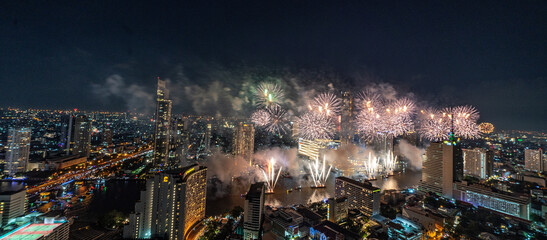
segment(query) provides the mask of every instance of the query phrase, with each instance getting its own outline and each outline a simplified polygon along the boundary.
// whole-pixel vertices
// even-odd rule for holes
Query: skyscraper
[[[251,165],[252,163],[254,151],[254,134],[255,130],[253,124],[242,123],[240,122],[235,131],[234,135],[234,139],[233,154],[237,157],[241,157]]]
[[[243,223],[244,231],[244,240],[251,240],[262,239],[262,224],[264,220],[264,212],[265,190],[265,186],[264,182],[259,182],[251,185],[245,197],[244,210],[244,219]]]
[[[452,197],[453,193],[453,183],[456,181],[463,181],[463,159],[461,147],[458,146],[454,143],[433,142],[426,150],[426,155],[423,162],[422,173],[422,180],[420,184],[420,190],[427,192],[433,192],[446,197]]]
[[[346,197],[348,202],[348,209],[356,209],[364,214],[369,217],[380,213],[380,188],[375,187],[369,182],[361,182],[345,177],[337,177],[335,181],[335,198],[341,198]]]
[[[168,88],[167,90],[166,86],[166,82],[158,78],[158,82],[156,104],[155,120],[154,143],[154,165],[164,165],[168,163],[169,149],[169,139],[171,116],[171,110],[172,104],[171,100],[168,100],[169,96]]]
[[[341,144],[344,145],[351,143],[354,133],[353,125],[350,123],[353,118],[353,97],[350,91],[346,91],[342,93],[343,109],[340,118],[340,136]]]
[[[9,129],[7,142],[6,161],[4,170],[4,174],[8,175],[13,177],[16,173],[23,172],[27,171],[27,167],[29,158],[30,150],[31,130],[28,128],[22,127],[24,128],[13,128]]]
[[[180,117],[173,120],[171,125],[170,142],[169,140],[170,149],[169,158],[173,159],[177,162],[180,162],[184,157],[189,140],[189,134],[187,130],[187,125],[188,123],[186,119]]]
[[[543,157],[543,153],[542,149],[525,149],[525,169],[532,171],[539,172],[545,171],[545,165]]]
[[[193,228],[205,217],[206,195],[206,181],[207,168],[196,164],[179,169],[169,170],[156,175],[147,181],[146,186],[146,190],[141,192],[141,196],[140,201],[135,204],[135,212],[130,215],[129,224],[124,227],[123,238],[135,239],[142,238],[146,239],[163,237],[161,238],[172,240],[182,240],[187,239]]]
[[[92,127],[91,120],[87,116],[83,115],[69,115],[63,117],[62,135],[64,143],[66,154],[71,155],[81,155],[87,157],[89,157],[91,145],[91,139]]]
[[[464,169],[464,174],[467,175],[477,177],[483,179],[490,177],[493,173],[493,153],[485,149],[479,148],[473,149],[463,149]]]

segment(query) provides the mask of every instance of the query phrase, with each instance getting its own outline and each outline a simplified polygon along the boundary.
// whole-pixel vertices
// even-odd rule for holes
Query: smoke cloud
[[[421,170],[422,168],[422,157],[425,153],[425,149],[421,148],[419,148],[409,143],[405,140],[401,140],[398,145],[399,151],[404,157],[408,159],[410,164],[414,171],[415,170]]]
[[[120,99],[125,102],[127,108],[130,111],[138,112],[148,114],[153,112],[155,106],[154,101],[154,95],[149,92],[145,87],[135,84],[126,84],[123,77],[117,74],[113,74],[106,78],[104,84],[98,84],[92,83],[92,92],[104,102],[108,102],[112,97]]]

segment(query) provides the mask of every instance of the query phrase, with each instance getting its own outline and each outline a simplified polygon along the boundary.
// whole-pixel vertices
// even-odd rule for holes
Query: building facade
[[[252,165],[254,150],[254,136],[255,130],[253,124],[243,123],[240,122],[237,126],[234,134],[233,147],[233,154],[237,157],[239,157],[243,159],[251,165]]]
[[[543,153],[542,149],[526,149],[525,152],[525,169],[532,171],[539,172],[546,171],[546,168],[543,157]]]
[[[30,151],[31,132],[30,128],[13,128],[8,131],[7,148],[5,162],[4,174],[13,177],[17,173],[28,171],[27,167],[29,159]]]
[[[335,181],[335,198],[347,198],[347,205],[349,209],[357,209],[365,215],[369,217],[380,213],[380,199],[381,193],[379,188],[373,186],[368,182],[363,183],[346,177],[337,177]]]
[[[141,192],[141,200],[135,204],[135,212],[130,215],[129,224],[124,226],[123,238],[134,239],[140,239],[161,238],[173,240],[181,240],[188,239],[192,229],[205,217],[206,195],[206,180],[207,168],[196,164],[184,168],[166,171],[156,175],[147,181],[146,186],[146,190]]]
[[[87,116],[83,115],[70,115],[63,117],[63,125],[62,134],[65,146],[65,151],[67,155],[81,155],[87,157],[89,157],[91,145],[92,121]]]
[[[0,226],[7,224],[16,218],[21,216],[25,214],[27,199],[26,190],[24,189],[14,191],[5,191],[0,194],[0,213],[1,219]]]
[[[251,185],[245,197],[244,210],[244,219],[243,223],[244,233],[243,240],[253,240],[262,239],[262,225],[264,221],[264,212],[265,190],[265,185],[262,181]]]
[[[461,148],[452,143],[434,142],[426,149],[425,158],[422,165],[422,179],[419,186],[421,191],[428,192],[433,192],[451,199],[453,191],[453,185],[455,181],[463,181],[463,156]]]
[[[166,81],[162,80],[161,81],[158,76],[158,83],[156,99],[156,109],[154,121],[155,125],[154,134],[154,165],[158,166],[168,164],[169,150],[170,131],[171,119],[171,114],[172,102],[168,99],[169,95],[168,89],[166,87]]]
[[[464,175],[476,177],[481,179],[485,179],[493,175],[493,152],[480,148],[475,148],[473,149],[463,149],[464,169]]]
[[[489,187],[477,184],[469,184],[464,182],[456,184],[455,195],[454,197],[458,200],[464,201],[473,204],[473,205],[482,207],[508,215],[527,220],[530,220],[530,214],[531,200],[529,196],[521,196],[500,192],[495,192]]]

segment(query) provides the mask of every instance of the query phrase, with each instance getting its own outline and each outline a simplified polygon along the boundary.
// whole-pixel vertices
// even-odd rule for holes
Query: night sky
[[[175,112],[193,113],[196,109],[191,102],[200,100],[187,95],[202,91],[214,95],[216,90],[237,92],[244,84],[247,71],[262,76],[292,76],[306,86],[315,79],[320,87],[332,82],[336,88],[360,88],[375,83],[390,83],[398,92],[413,95],[418,102],[434,105],[474,105],[481,113],[481,121],[487,121],[502,129],[547,130],[547,1],[455,1],[449,4],[445,1],[301,1],[199,1],[177,3],[158,1],[0,1],[0,106],[127,111],[145,111],[151,107],[157,75],[173,83],[173,97],[177,98]]]

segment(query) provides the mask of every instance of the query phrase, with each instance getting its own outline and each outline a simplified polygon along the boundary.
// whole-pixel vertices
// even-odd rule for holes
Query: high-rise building
[[[353,102],[353,97],[350,91],[346,91],[342,93],[342,101],[343,106],[342,111],[340,118],[340,140],[342,145],[345,145],[351,143],[354,135],[353,123],[352,125],[351,122],[354,116],[353,109],[354,109]]]
[[[106,146],[108,146],[112,144],[112,140],[113,136],[112,130],[109,128],[107,128],[103,130],[102,137],[102,144]]]
[[[155,120],[154,143],[154,165],[164,165],[168,163],[169,151],[169,140],[171,117],[171,112],[172,104],[171,100],[168,100],[169,96],[168,88],[167,90],[166,85],[166,81],[162,80],[161,81],[158,76],[158,82],[156,104]]]
[[[361,182],[345,177],[337,177],[335,181],[335,198],[339,198],[346,197],[348,202],[348,209],[357,209],[365,215],[369,217],[380,213],[380,200],[381,192],[380,188],[375,187],[369,182]]]
[[[170,145],[170,149],[169,158],[173,159],[176,162],[180,162],[184,157],[188,145],[189,139],[189,133],[187,130],[187,123],[188,125],[187,119],[181,118],[179,117],[173,121],[172,126],[169,143]]]
[[[253,124],[243,123],[240,122],[235,131],[234,135],[234,139],[233,154],[237,157],[241,157],[251,165],[252,163],[254,151],[254,136],[255,130]]]
[[[348,214],[348,201],[346,197],[342,197],[340,198],[329,198],[327,201],[327,219],[332,222],[336,222],[335,223],[339,222],[343,219],[347,218]]]
[[[525,152],[525,169],[532,171],[539,172],[545,171],[546,169],[545,163],[543,157],[543,153],[542,149],[526,149]]]
[[[18,190],[1,191],[0,196],[0,215],[1,219],[0,226],[7,224],[11,221],[15,221],[16,218],[21,216],[25,214],[26,204],[27,200],[26,189],[20,189]]]
[[[31,130],[28,128],[22,127],[24,128],[12,128],[8,130],[7,148],[5,161],[4,174],[9,176],[13,176],[17,173],[27,171],[27,167],[29,158],[30,150]]]
[[[463,181],[463,159],[461,147],[458,146],[454,143],[433,142],[426,150],[425,158],[422,165],[422,179],[420,185],[420,190],[427,192],[433,192],[449,198],[452,197],[453,187],[454,181]]]
[[[206,181],[207,168],[196,164],[184,168],[165,171],[156,175],[147,181],[146,186],[146,190],[141,192],[141,196],[140,201],[135,204],[135,212],[130,215],[129,224],[124,226],[123,238],[134,239],[139,239],[162,238],[172,240],[186,240],[191,233],[193,228],[205,218],[206,196]]]
[[[493,152],[485,149],[479,148],[475,148],[473,149],[463,149],[464,169],[464,175],[467,175],[477,177],[481,179],[485,179],[493,175]]]
[[[91,145],[91,139],[92,127],[91,120],[87,116],[83,115],[69,115],[63,117],[62,124],[62,136],[66,153],[66,154],[71,155],[80,155],[84,156],[89,157]]]
[[[265,185],[262,181],[251,185],[245,197],[244,210],[244,222],[243,220],[244,235],[243,240],[255,240],[262,239],[262,226],[264,219],[264,212],[265,190]]]

